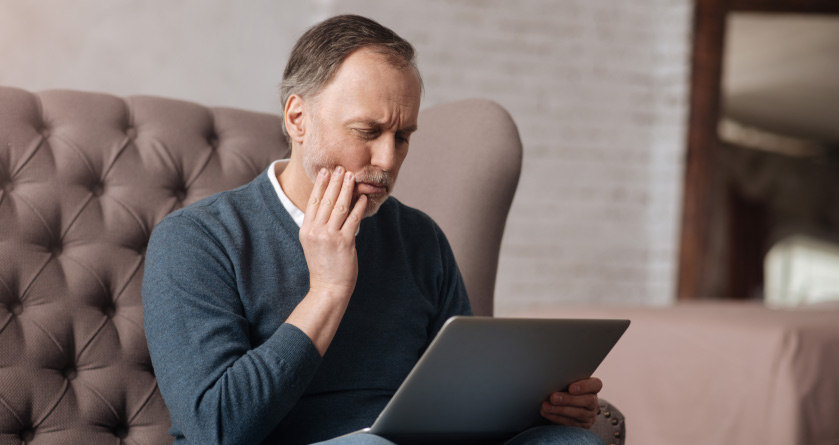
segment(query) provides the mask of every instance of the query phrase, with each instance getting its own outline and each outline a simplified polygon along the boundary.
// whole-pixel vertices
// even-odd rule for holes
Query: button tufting
[[[66,379],[70,380],[74,380],[77,376],[77,371],[74,367],[70,367],[66,369],[65,369],[63,373]]]
[[[45,129],[41,131],[41,135],[45,138],[49,138],[51,135],[50,131],[47,129]]]
[[[8,307],[10,312],[15,316],[20,316],[23,311],[23,305],[17,302],[13,302],[15,303],[11,303]]]
[[[63,246],[61,244],[57,243],[50,247],[50,252],[51,252],[53,256],[60,256],[63,250]]]
[[[14,183],[10,181],[11,182],[6,183],[2,188],[5,192],[9,193],[13,191],[14,189]]]
[[[211,135],[207,137],[207,141],[209,145],[213,148],[217,148],[219,143],[219,138],[215,135]]]
[[[178,201],[182,201],[185,199],[186,195],[186,190],[182,188],[178,188],[173,191],[175,197]]]
[[[113,305],[108,305],[104,307],[103,306],[102,312],[109,318],[113,318],[116,312],[116,307]]]
[[[94,197],[98,197],[102,195],[104,190],[104,186],[101,184],[95,184],[91,189],[91,193],[92,193]]]
[[[127,137],[131,139],[135,139],[137,135],[137,132],[135,128],[133,127],[128,127],[125,131]]]
[[[113,430],[113,434],[117,437],[121,439],[125,439],[128,435],[128,427],[124,426],[118,426]]]
[[[35,434],[33,429],[28,428],[23,430],[20,433],[20,439],[25,442],[29,442],[33,440]]]

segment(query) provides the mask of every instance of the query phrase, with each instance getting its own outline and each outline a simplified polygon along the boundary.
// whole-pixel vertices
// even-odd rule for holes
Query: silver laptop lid
[[[630,324],[628,320],[538,319],[520,319],[477,317],[454,317],[448,320],[369,431],[394,440],[456,438],[510,436],[540,422],[540,404],[550,393],[566,389],[570,383],[590,377]]]

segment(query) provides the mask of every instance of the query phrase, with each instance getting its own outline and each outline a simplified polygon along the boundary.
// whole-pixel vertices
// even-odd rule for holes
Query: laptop
[[[567,390],[570,383],[590,377],[628,327],[629,320],[541,319],[523,319],[480,317],[452,317],[445,324],[373,425],[364,431],[384,437],[397,443],[482,443],[505,440],[526,429],[541,423],[540,405],[551,392]]]

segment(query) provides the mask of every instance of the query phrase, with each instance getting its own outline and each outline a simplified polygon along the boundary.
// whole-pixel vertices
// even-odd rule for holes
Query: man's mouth
[[[383,195],[387,194],[387,188],[385,184],[369,182],[359,182],[356,188],[359,194],[372,195]]]

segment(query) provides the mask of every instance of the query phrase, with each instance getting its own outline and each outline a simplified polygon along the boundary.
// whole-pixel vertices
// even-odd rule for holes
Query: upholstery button
[[[20,433],[20,439],[25,442],[29,442],[33,440],[34,438],[34,430],[28,428],[23,430]]]
[[[63,249],[61,245],[57,243],[50,247],[50,250],[52,254],[52,255],[57,257],[58,256],[62,253]]]
[[[117,437],[121,439],[125,439],[127,437],[128,433],[128,428],[125,426],[118,426],[113,430],[113,434]]]
[[[5,192],[9,193],[13,191],[14,189],[14,183],[10,182],[7,182],[2,188]]]
[[[618,424],[618,420],[616,419],[612,419],[611,421],[612,425],[616,425]]]
[[[219,138],[215,135],[211,135],[207,137],[207,141],[209,145],[213,148],[217,147],[219,143]]]
[[[77,371],[74,367],[70,367],[66,369],[65,368],[64,373],[63,373],[66,379],[71,380],[75,379],[77,376]]]
[[[45,129],[41,131],[41,135],[45,138],[49,138],[51,135],[50,131],[47,129]]]
[[[185,199],[186,195],[186,190],[182,188],[179,188],[174,190],[174,194],[175,198],[179,201],[183,201]]]
[[[113,318],[116,312],[116,307],[113,305],[108,305],[103,308],[103,313],[109,318]]]
[[[133,127],[128,127],[125,132],[127,137],[131,139],[135,139],[137,135],[137,132],[135,128]]]
[[[92,193],[94,197],[98,197],[102,195],[104,190],[104,186],[101,184],[95,184],[91,189],[91,193]]]
[[[20,316],[23,311],[23,305],[17,302],[15,302],[10,304],[8,308],[11,313],[15,316]]]
[[[620,431],[616,431],[614,434],[614,435],[616,438],[620,438],[621,436],[621,435]]]

